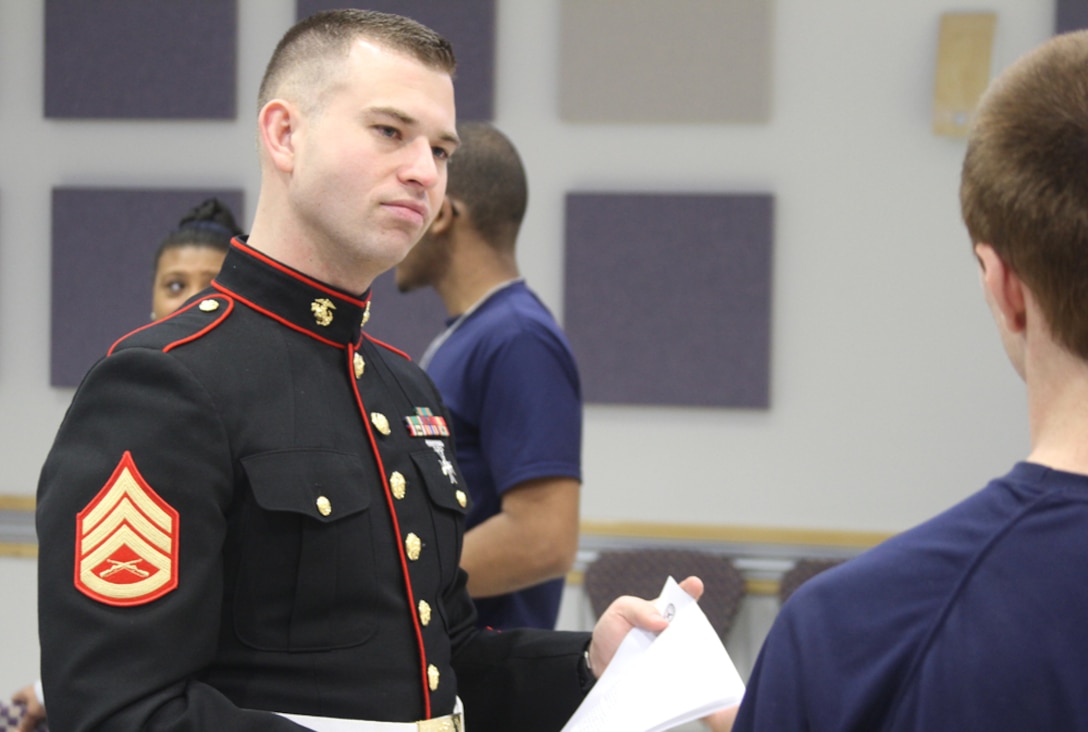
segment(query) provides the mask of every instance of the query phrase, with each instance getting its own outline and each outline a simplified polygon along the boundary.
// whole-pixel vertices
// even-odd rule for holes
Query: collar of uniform
[[[220,271],[213,282],[214,287],[287,326],[327,343],[340,347],[358,342],[364,315],[370,296],[369,290],[360,296],[352,295],[316,280],[249,247],[240,239],[235,238]]]

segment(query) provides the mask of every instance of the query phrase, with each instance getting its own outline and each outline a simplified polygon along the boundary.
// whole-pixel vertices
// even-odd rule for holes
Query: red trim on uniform
[[[408,354],[393,346],[375,338],[364,332],[364,335],[366,339],[373,343],[397,354],[410,361],[412,360]]]
[[[404,543],[391,492],[389,486],[385,470],[371,426],[369,418],[359,392],[357,379],[350,378],[353,391],[382,481],[384,495],[395,533],[398,555],[400,561],[421,661],[421,679],[424,692],[425,713],[424,718],[429,720],[432,715],[430,698],[431,694],[427,670],[427,658],[409,573],[408,564],[405,556]],[[353,364],[354,350],[349,347],[347,361],[349,372],[353,373]]]
[[[291,329],[304,334],[326,344],[337,348],[344,349],[345,345],[322,337],[305,328],[301,327],[241,296],[213,280],[211,286],[231,298],[236,299],[244,303],[251,308]]]
[[[271,258],[234,238],[232,244],[249,255],[314,288],[338,298],[348,301],[360,307],[365,307],[370,297],[362,300],[346,295],[342,292],[331,288]]]
[[[106,356],[112,355],[117,346],[126,339],[160,322],[171,318],[199,304],[203,299],[180,308],[162,317],[131,331],[115,341],[108,350]],[[209,329],[206,328],[200,332],[201,335]]]
[[[212,330],[219,326],[234,309],[234,300],[226,296],[225,300],[227,304],[225,311],[219,314],[214,321],[190,336],[171,343],[162,349],[166,354],[174,348],[199,339]],[[220,302],[214,298],[203,298],[200,303],[210,299]]]

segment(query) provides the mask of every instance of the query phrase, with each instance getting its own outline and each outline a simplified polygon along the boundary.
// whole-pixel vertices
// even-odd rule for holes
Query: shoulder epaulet
[[[139,328],[118,339],[107,352],[107,356],[120,349],[131,347],[148,347],[168,352],[174,348],[201,338],[221,324],[234,309],[233,297],[217,293],[195,301],[160,319]]]

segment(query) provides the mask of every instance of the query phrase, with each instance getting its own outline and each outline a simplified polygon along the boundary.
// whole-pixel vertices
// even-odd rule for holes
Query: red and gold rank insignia
[[[95,600],[115,606],[133,606],[148,603],[173,590],[178,585],[178,512],[155,493],[138,471],[130,452],[126,451],[111,477],[96,496],[77,516],[75,585],[78,590]]]

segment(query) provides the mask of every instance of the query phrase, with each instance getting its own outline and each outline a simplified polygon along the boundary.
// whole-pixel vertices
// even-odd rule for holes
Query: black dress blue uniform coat
[[[528,631],[498,633],[473,629],[475,613],[458,566],[467,502],[439,395],[427,376],[404,355],[365,336],[361,327],[368,302],[308,278],[236,241],[212,287],[176,314],[123,337],[88,374],[74,397],[41,473],[38,495],[39,605],[43,681],[53,730],[297,730],[297,725],[268,711],[404,722],[447,714],[460,694],[473,730],[558,730],[585,694],[582,652],[589,634]],[[129,480],[129,497],[108,489],[122,472]],[[406,418],[425,416],[430,435],[409,428]]]

